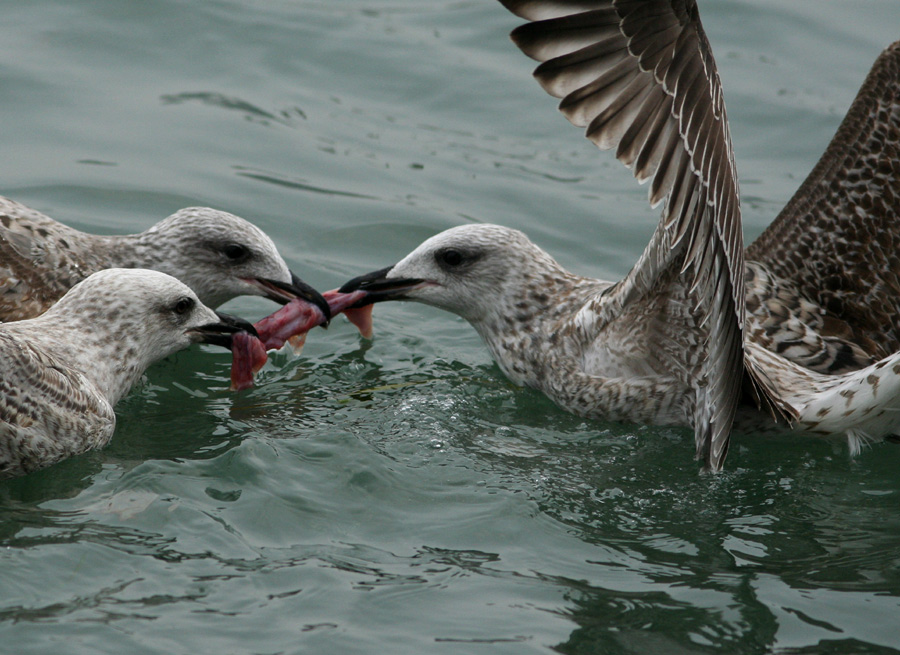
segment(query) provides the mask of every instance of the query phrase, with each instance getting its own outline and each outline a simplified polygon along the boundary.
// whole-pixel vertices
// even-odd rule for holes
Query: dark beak
[[[331,317],[331,311],[328,303],[322,295],[312,287],[303,281],[295,274],[291,272],[292,279],[290,284],[268,279],[257,280],[266,292],[268,298],[283,305],[295,299],[303,299],[313,304],[321,310],[325,316],[327,324]]]
[[[200,335],[202,342],[223,347],[227,349],[231,349],[232,338],[235,333],[242,332],[246,332],[258,338],[259,336],[253,325],[247,321],[241,318],[218,312],[215,312],[220,322],[204,325],[191,331]]]
[[[407,292],[422,285],[425,281],[421,279],[409,278],[385,278],[392,269],[393,265],[383,269],[371,272],[354,278],[345,283],[338,291],[342,293],[350,293],[356,291],[365,291],[367,295],[352,307],[362,307],[377,302],[389,300],[399,300],[404,298]]]

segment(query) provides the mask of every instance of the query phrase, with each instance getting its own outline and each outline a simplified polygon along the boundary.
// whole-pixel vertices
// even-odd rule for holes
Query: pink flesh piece
[[[341,312],[345,312],[347,308],[361,300],[368,295],[366,291],[359,290],[348,293],[342,293],[336,290],[331,290],[323,293],[323,296],[329,304],[332,314],[335,315]]]
[[[304,334],[314,327],[324,323],[324,314],[315,306],[303,300],[293,300],[271,315],[257,322],[255,326],[267,349],[279,349],[293,336]],[[329,304],[332,316],[345,312],[357,313],[365,311],[348,308],[366,296],[366,291],[356,291],[349,293],[343,293],[334,290],[325,292],[323,296]],[[365,327],[354,322],[362,332]],[[371,335],[371,325],[368,331]]]
[[[288,340],[288,342],[292,348],[293,352],[297,355],[301,353],[307,337],[307,333],[303,333],[291,336]]]
[[[254,382],[254,374],[267,362],[267,356],[265,348],[262,342],[254,336],[246,332],[238,332],[232,338],[233,361],[231,373],[231,389],[237,391],[243,390],[252,387]]]
[[[373,335],[373,328],[372,313],[374,305],[370,304],[360,308],[349,308],[344,310],[344,314],[351,323],[356,326],[362,336],[367,339],[372,339]]]
[[[323,296],[328,302],[333,316],[343,312],[347,318],[359,331],[364,338],[371,339],[373,334],[372,321],[371,317],[373,305],[367,305],[361,308],[350,307],[366,296],[368,292],[362,291],[354,291],[350,293],[343,293],[333,290],[325,292]]]
[[[325,321],[325,316],[320,309],[304,300],[293,300],[271,315],[260,320],[254,325],[267,350],[279,349],[292,337],[299,334],[304,334],[314,327]]]
[[[248,333],[239,333],[234,335],[232,344],[233,360],[231,377],[233,390],[242,390],[253,386],[253,375],[265,364],[267,350],[279,349],[289,341],[297,354],[303,348],[308,330],[325,322],[325,317],[319,308],[304,300],[297,299],[290,302],[272,314],[260,320],[254,326],[261,338],[257,339]],[[332,316],[344,312],[365,338],[372,338],[372,305],[355,309],[350,307],[366,296],[365,290],[343,293],[334,290],[323,293],[323,297],[328,301]]]

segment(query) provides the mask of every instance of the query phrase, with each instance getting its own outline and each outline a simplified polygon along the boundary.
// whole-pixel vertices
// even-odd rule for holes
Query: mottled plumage
[[[900,350],[900,41],[889,46],[876,60],[836,134],[814,169],[772,224],[747,248],[747,259],[755,263],[755,270],[748,270],[747,300],[751,339],[816,371],[830,373],[859,369]],[[772,318],[788,313],[793,323]],[[773,284],[783,290],[773,294]],[[785,291],[791,298],[778,299]],[[771,282],[760,283],[763,276]]]
[[[664,203],[662,218],[649,244],[625,279],[615,284],[571,275],[517,231],[488,225],[455,227],[426,241],[394,267],[352,280],[341,290],[368,289],[372,300],[405,297],[458,313],[478,330],[504,372],[514,381],[539,389],[565,408],[583,415],[650,423],[689,425],[695,430],[698,457],[712,470],[721,469],[735,416],[740,429],[789,430],[877,439],[900,427],[891,399],[876,393],[895,384],[892,360],[877,362],[897,323],[881,319],[898,315],[896,199],[898,123],[897,45],[891,47],[878,61],[834,142],[795,198],[744,259],[737,180],[719,78],[694,0],[499,0],[510,10],[531,22],[514,30],[512,39],[527,54],[542,62],[534,74],[546,91],[561,98],[560,111],[602,149],[611,148],[640,181],[649,181],[650,204]],[[822,421],[822,403],[857,387],[872,391],[850,395],[865,403]],[[765,409],[739,407],[742,382],[761,401]],[[859,255],[848,269],[841,268],[847,245]],[[855,315],[874,299],[876,315],[863,320]],[[867,247],[879,250],[872,267],[863,265]]]
[[[624,307],[609,329],[596,331],[592,316],[585,330],[585,308],[591,308],[616,286],[612,283],[574,275],[563,268],[519,231],[495,225],[464,225],[444,231],[427,240],[392,268],[350,282],[341,289],[369,291],[368,301],[392,299],[414,300],[452,312],[467,320],[481,336],[501,369],[513,382],[542,391],[563,408],[583,416],[660,425],[690,425],[693,418],[693,389],[672,371],[673,362],[683,361],[686,370],[696,370],[703,353],[693,348],[694,310],[687,297],[657,295],[654,303],[636,303]],[[745,364],[760,390],[778,411],[777,415],[748,401],[738,406],[733,427],[742,432],[846,437],[854,454],[862,444],[900,432],[900,351],[867,367],[838,375],[820,374],[750,341],[746,345]]]
[[[770,416],[762,414],[750,407],[741,408],[736,418],[736,430],[777,434],[798,433],[823,437],[845,437],[852,455],[857,455],[863,445],[890,437],[900,432],[900,351],[864,368],[837,375],[818,373],[791,362],[758,344],[747,343],[747,365],[756,369],[757,375],[766,379],[769,393],[779,400],[780,406],[790,420],[788,427],[783,423],[773,425]]]
[[[743,252],[738,185],[722,91],[712,52],[698,16],[695,2],[584,0],[557,2],[526,0],[500,0],[508,9],[531,22],[513,30],[512,39],[526,54],[542,62],[534,74],[545,90],[561,99],[560,111],[602,149],[615,149],[617,158],[632,170],[637,180],[649,182],[650,204],[664,203],[661,220],[647,247],[627,276],[605,293],[586,302],[577,323],[583,341],[594,340],[601,332],[612,344],[623,338],[633,342],[633,318],[648,321],[642,330],[648,342],[678,343],[677,348],[660,350],[658,359],[665,376],[678,380],[686,396],[683,401],[696,437],[697,456],[713,469],[721,467],[740,393],[744,317]]]
[[[594,311],[597,301],[616,288],[612,283],[578,276],[564,270],[554,259],[517,230],[495,225],[467,225],[449,229],[427,240],[383,275],[361,282],[350,281],[341,291],[357,288],[371,292],[370,300],[397,298],[413,300],[448,310],[467,320],[482,337],[501,369],[513,382],[540,390],[564,408],[586,416],[668,425],[689,425],[694,416],[693,391],[684,379],[687,371],[671,372],[671,362],[681,359],[686,369],[697,370],[703,353],[696,348],[690,328],[695,322],[683,298],[656,296],[657,303],[636,303],[626,306],[618,321],[608,323],[609,330],[593,331],[597,319],[584,313]],[[659,338],[660,329],[672,334],[672,340]]]
[[[92,275],[74,287],[46,313],[32,319],[0,324],[0,459],[0,478],[24,474],[107,443],[115,430],[114,404],[133,386],[150,364],[198,341],[221,342],[236,327],[222,323],[223,317],[199,302],[193,291],[173,277],[154,271],[135,269],[108,269]]]
[[[327,309],[324,299],[290,272],[271,239],[257,227],[230,213],[202,207],[182,209],[144,232],[136,235],[104,236],[80,232],[9,199],[0,197],[0,321],[11,321],[34,317],[46,310],[75,284],[94,272],[111,267],[153,269],[174,276],[192,288],[204,304],[214,308],[239,295],[262,295],[282,303],[300,295]]]

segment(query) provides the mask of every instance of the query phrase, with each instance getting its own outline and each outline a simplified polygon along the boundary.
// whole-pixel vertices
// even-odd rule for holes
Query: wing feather
[[[659,164],[654,160],[638,162],[642,153],[652,154],[652,148],[648,147],[649,143],[658,137],[665,123],[661,106],[668,97],[657,88],[651,87],[645,101],[639,106],[631,124],[623,135],[616,152],[616,157],[622,161],[626,166],[632,166],[637,180],[642,183],[654,174],[656,170],[653,164]]]
[[[4,197],[0,196],[0,322],[31,318],[42,313],[60,298],[72,286],[90,273],[105,267],[100,261],[88,261],[75,254],[75,247],[85,235],[65,226],[42,214]]]
[[[686,289],[694,310],[688,335],[682,335],[691,354],[679,361],[678,349],[669,349],[669,369],[694,392],[692,418],[699,455],[711,470],[721,469],[741,388],[744,314],[743,255],[738,186],[721,87],[710,47],[700,22],[695,0],[499,0],[510,10],[532,22],[518,28],[512,34],[513,41],[528,55],[542,62],[535,73],[543,88],[562,99],[560,109],[573,124],[587,128],[585,135],[603,149],[616,148],[616,155],[640,181],[650,180],[649,199],[652,206],[665,201],[660,222],[644,253],[625,279],[591,304],[599,324],[613,322],[625,303],[656,304],[659,297]],[[672,305],[673,319],[679,310]],[[668,336],[675,331],[661,328]]]
[[[600,43],[584,48],[573,53],[544,62],[535,69],[534,76],[548,94],[558,98],[563,98],[597,79],[614,64],[628,55],[625,49],[619,44]]]
[[[635,116],[646,101],[652,90],[645,85],[639,76],[635,76],[626,88],[601,112],[593,118],[587,128],[586,136],[595,142],[599,148],[606,150],[618,146],[621,142],[623,137],[633,123]]]
[[[114,432],[115,416],[112,406],[84,376],[20,339],[0,330],[0,365],[5,373],[0,378],[0,478],[23,474],[106,443]]]
[[[830,322],[849,331],[846,339],[876,361],[900,349],[900,192],[900,40],[884,50],[873,65],[841,125],[820,160],[772,224],[747,248],[747,259],[764,265],[767,270],[823,309],[826,328]],[[858,367],[867,361],[856,357]]]

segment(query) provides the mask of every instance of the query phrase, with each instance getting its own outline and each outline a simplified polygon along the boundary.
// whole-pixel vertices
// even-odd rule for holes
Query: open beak
[[[189,331],[200,336],[201,342],[223,347],[231,350],[232,338],[238,332],[246,332],[258,338],[258,333],[252,324],[241,318],[222,313],[216,312],[220,322],[204,325]]]
[[[392,266],[383,269],[371,272],[354,278],[345,283],[338,291],[342,293],[350,293],[356,291],[364,291],[367,295],[352,306],[361,307],[377,302],[404,299],[409,291],[420,288],[428,284],[425,280],[413,278],[386,278],[387,274],[392,270]]]
[[[291,283],[286,283],[268,279],[253,279],[253,283],[262,288],[268,298],[283,305],[296,299],[302,299],[318,307],[324,313],[326,325],[331,317],[331,311],[328,303],[322,295],[312,287],[303,281],[291,271]]]

